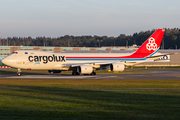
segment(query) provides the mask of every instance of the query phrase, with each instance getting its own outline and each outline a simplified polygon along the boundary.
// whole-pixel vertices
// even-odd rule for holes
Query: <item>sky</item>
[[[34,38],[40,36],[53,37],[57,37],[66,35],[70,35],[79,36],[86,35],[111,36],[116,37],[120,35],[120,34],[133,35],[133,33],[155,29],[162,28],[180,28],[180,0],[0,0],[0,31],[2,38],[11,37],[26,37],[30,36]]]

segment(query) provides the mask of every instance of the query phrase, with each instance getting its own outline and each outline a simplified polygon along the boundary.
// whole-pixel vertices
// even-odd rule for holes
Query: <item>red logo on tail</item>
[[[157,48],[157,43],[156,45],[155,40],[153,37],[149,38],[149,43],[146,44],[146,45],[147,50],[151,51],[149,50],[154,50],[154,52]]]

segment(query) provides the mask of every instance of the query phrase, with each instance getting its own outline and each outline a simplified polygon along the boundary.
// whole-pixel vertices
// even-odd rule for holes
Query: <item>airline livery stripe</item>
[[[66,59],[137,59],[141,59],[142,57],[137,58],[139,57],[134,58],[136,57],[133,58],[128,56],[129,57],[66,57]]]
[[[155,51],[155,52],[150,55],[149,57],[153,56],[154,54],[158,52],[159,48]]]
[[[111,60],[115,61],[117,60],[120,61],[131,61],[142,60],[146,60],[146,58],[143,58],[139,59],[66,59],[66,61],[113,61]]]
[[[145,57],[142,58],[137,58],[139,57],[135,58],[131,58],[130,56],[114,57],[66,57],[66,60],[144,60],[146,59],[144,58],[148,56],[147,54],[147,56],[145,55]],[[157,50],[150,55],[149,56],[150,57],[154,55],[154,54],[158,52],[159,48]]]

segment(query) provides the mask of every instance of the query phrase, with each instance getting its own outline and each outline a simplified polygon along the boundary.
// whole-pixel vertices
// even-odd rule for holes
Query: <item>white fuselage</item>
[[[112,63],[112,60],[106,59],[68,59],[68,57],[112,57],[127,56],[133,54],[131,53],[54,53],[42,51],[24,50],[18,50],[16,51],[15,51],[10,55],[6,57],[6,58],[2,60],[3,63],[14,68],[25,69],[30,69],[49,70],[53,70],[51,69],[58,70],[67,70],[69,69],[69,65],[67,67],[66,64],[77,64],[87,63],[102,62],[106,62],[111,61]],[[118,61],[115,59],[113,59],[113,61]]]

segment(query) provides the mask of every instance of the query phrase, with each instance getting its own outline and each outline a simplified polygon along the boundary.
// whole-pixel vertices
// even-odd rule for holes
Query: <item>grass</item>
[[[180,114],[180,80],[79,80],[65,79],[67,80],[51,79],[0,79],[0,119],[24,119],[28,120],[35,119],[52,120],[56,119],[67,120],[67,119],[76,120],[82,119],[85,120],[114,119],[157,119],[169,120],[176,119],[180,119],[179,112]]]

